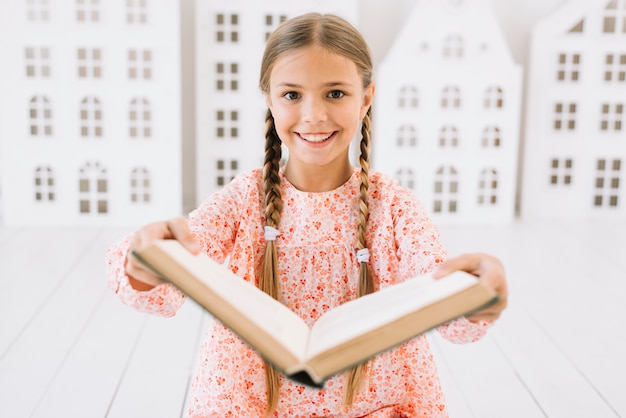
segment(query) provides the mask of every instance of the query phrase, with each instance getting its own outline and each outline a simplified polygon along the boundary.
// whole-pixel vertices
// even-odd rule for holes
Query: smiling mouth
[[[298,136],[302,139],[309,142],[316,143],[320,143],[325,141],[331,138],[335,133],[336,132],[331,132],[329,133],[306,133],[308,134],[299,133]]]

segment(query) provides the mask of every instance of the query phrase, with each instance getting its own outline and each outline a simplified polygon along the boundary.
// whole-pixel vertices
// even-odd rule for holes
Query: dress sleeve
[[[397,251],[400,262],[401,276],[406,278],[431,272],[449,256],[441,244],[439,230],[429,217],[423,203],[408,189],[398,188],[394,201],[396,219],[394,223]],[[446,339],[453,343],[462,344],[476,341],[483,337],[493,321],[481,321],[474,323],[465,318],[460,318],[438,328],[439,333]]]
[[[162,284],[148,291],[140,291],[136,290],[130,285],[128,277],[125,271],[124,265],[128,256],[131,241],[133,234],[129,234],[109,248],[106,253],[107,270],[106,273],[108,287],[119,296],[123,303],[140,311],[165,317],[169,317],[174,316],[185,300],[185,296],[180,291],[170,284]]]

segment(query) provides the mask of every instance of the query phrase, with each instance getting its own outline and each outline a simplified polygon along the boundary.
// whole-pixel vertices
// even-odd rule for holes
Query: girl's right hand
[[[152,223],[147,225],[136,232],[133,237],[130,244],[130,250],[125,263],[125,272],[129,278],[129,282],[134,289],[142,291],[149,290],[163,283],[161,279],[155,275],[134,257],[130,255],[133,250],[141,250],[154,241],[162,239],[176,239],[186,248],[194,254],[198,254],[201,250],[188,227],[187,220],[179,217],[164,221]]]

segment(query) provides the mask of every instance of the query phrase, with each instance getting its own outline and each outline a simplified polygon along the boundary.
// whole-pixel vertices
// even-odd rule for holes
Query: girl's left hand
[[[508,292],[505,274],[504,267],[498,258],[484,253],[471,253],[448,259],[437,268],[433,274],[433,278],[439,278],[458,270],[465,271],[476,276],[486,285],[494,290],[499,296],[499,300],[494,304],[467,317],[470,321],[475,322],[483,320],[493,320],[498,319],[507,305]]]

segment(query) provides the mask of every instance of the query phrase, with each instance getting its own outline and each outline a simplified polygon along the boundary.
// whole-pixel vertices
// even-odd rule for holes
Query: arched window
[[[442,213],[444,212],[453,213],[457,212],[458,206],[457,198],[458,190],[458,175],[456,169],[451,166],[443,166],[436,170],[434,188],[434,213]]]
[[[456,86],[447,86],[442,90],[441,101],[441,108],[461,108],[461,94],[460,89]]]
[[[397,137],[397,147],[415,147],[417,143],[417,136],[415,127],[412,125],[406,124],[399,127]]]
[[[483,129],[482,144],[482,148],[496,148],[500,147],[501,143],[501,136],[500,129],[496,126],[488,126]]]
[[[94,97],[86,97],[81,101],[80,108],[80,134],[83,138],[94,137],[101,138],[103,133],[102,122],[102,113],[100,101]]]
[[[407,167],[401,167],[396,172],[396,178],[399,182],[401,186],[405,187],[412,190],[415,190],[415,175],[412,169]]]
[[[443,58],[463,58],[464,48],[463,40],[461,36],[457,34],[450,34],[444,39],[443,48]]]
[[[39,166],[35,169],[34,184],[34,196],[36,202],[51,201],[55,201],[55,188],[54,173],[51,167],[47,166]]]
[[[132,138],[152,138],[152,122],[151,106],[147,99],[143,98],[136,98],[131,101],[129,111],[129,136]]]
[[[131,193],[130,196],[131,203],[148,203],[151,199],[151,188],[149,171],[143,167],[136,167],[131,171],[130,186]]]
[[[450,147],[458,147],[458,132],[456,127],[451,125],[447,125],[442,127],[440,131],[439,140],[439,145],[441,148]]]
[[[104,214],[108,213],[108,183],[106,170],[101,166],[99,162],[86,162],[79,170],[79,212],[85,214],[93,213]]]
[[[29,107],[29,116],[30,136],[52,136],[52,112],[49,100],[44,96],[35,96],[30,100]]]
[[[503,91],[499,86],[491,86],[486,90],[485,95],[484,102],[484,106],[486,109],[495,108],[504,108]]]
[[[418,91],[414,86],[406,85],[401,88],[399,93],[398,100],[398,108],[418,108]]]
[[[497,205],[498,177],[496,169],[484,169],[480,174],[479,187],[478,204],[482,206],[487,205]]]

